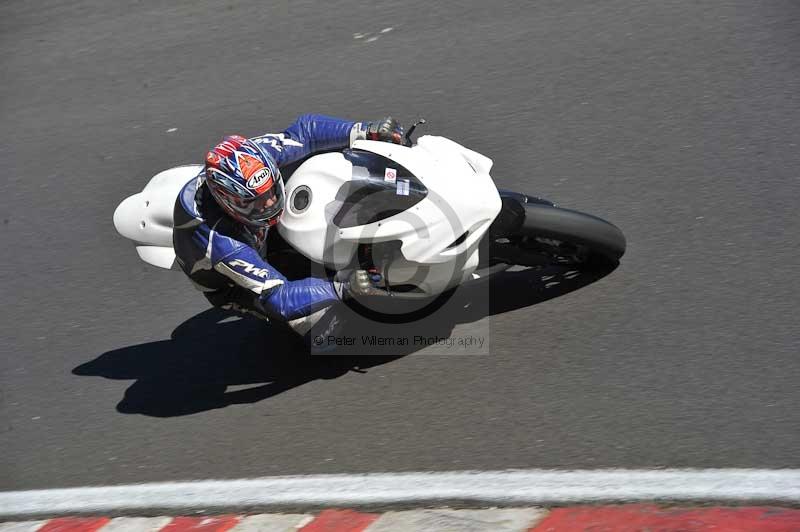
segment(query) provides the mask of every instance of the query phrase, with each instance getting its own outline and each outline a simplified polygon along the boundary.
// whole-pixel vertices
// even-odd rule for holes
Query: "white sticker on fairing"
[[[409,196],[409,179],[401,179],[397,180],[396,189],[396,194],[398,195]]]
[[[395,183],[397,178],[397,170],[392,168],[386,168],[385,171],[384,180],[387,182],[391,183]]]

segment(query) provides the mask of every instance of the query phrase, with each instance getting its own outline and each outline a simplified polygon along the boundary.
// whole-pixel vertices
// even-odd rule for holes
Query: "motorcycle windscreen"
[[[337,191],[336,202],[338,209],[333,218],[333,225],[342,228],[360,226],[383,220],[408,209],[421,201],[428,193],[427,189],[410,171],[386,157],[370,152],[352,149],[344,151],[344,156],[353,164],[353,180],[346,183]]]

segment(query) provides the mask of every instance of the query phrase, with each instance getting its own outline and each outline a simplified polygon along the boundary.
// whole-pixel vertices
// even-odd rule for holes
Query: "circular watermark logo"
[[[355,298],[350,301],[350,307],[363,316],[380,321],[395,322],[415,321],[433,313],[447,301],[461,282],[471,274],[469,260],[478,260],[471,255],[477,252],[477,244],[467,245],[469,234],[456,213],[445,198],[430,190],[425,190],[418,202],[400,211],[388,201],[385,189],[379,188],[359,194],[352,194],[335,206],[338,210],[325,235],[325,263],[338,269],[344,256],[351,258],[343,273],[360,269],[368,271],[375,287],[386,295]],[[402,185],[398,185],[399,195],[405,190]],[[368,223],[355,224],[354,220]]]

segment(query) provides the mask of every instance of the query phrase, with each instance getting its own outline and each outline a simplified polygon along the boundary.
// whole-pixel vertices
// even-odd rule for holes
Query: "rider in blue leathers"
[[[375,122],[355,122],[319,115],[303,115],[280,134],[267,134],[247,139],[240,136],[227,137],[207,153],[204,171],[184,186],[175,204],[173,242],[179,265],[195,285],[216,306],[287,323],[300,333],[307,331],[306,318],[351,295],[381,294],[372,283],[372,278],[362,271],[356,271],[343,283],[315,278],[290,281],[267,262],[266,238],[269,227],[279,222],[285,201],[280,168],[318,152],[345,148],[355,140],[364,138],[402,143],[402,127],[391,117]]]

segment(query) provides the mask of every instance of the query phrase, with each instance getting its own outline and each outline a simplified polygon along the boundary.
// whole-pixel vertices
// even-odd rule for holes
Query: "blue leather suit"
[[[184,186],[175,204],[173,242],[180,267],[215,306],[251,313],[263,318],[271,318],[289,322],[309,315],[340,300],[333,283],[324,279],[312,278],[290,281],[266,261],[267,228],[256,230],[228,218],[216,203],[205,185],[205,177],[203,172]],[[280,134],[268,134],[253,138],[272,157],[280,168],[318,152],[348,147],[355,122],[317,115],[303,115]]]

